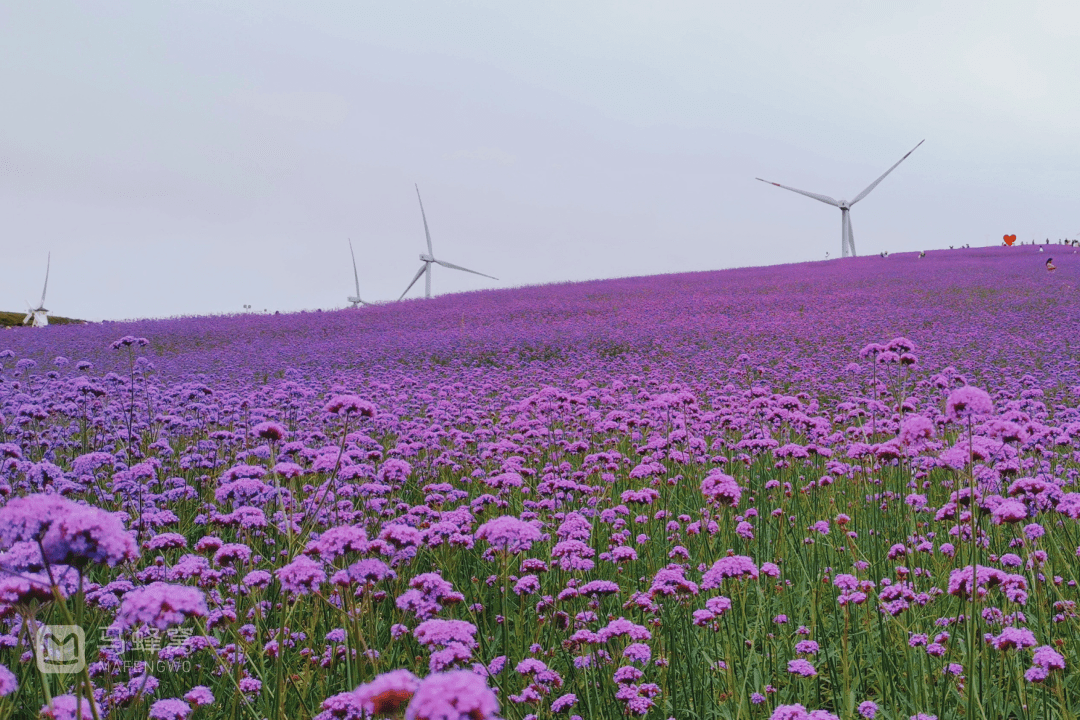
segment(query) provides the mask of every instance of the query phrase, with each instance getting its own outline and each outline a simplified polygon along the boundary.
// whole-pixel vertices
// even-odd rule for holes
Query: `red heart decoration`
[[[1016,240],[1016,235],[1014,234],[1012,235],[1005,235],[1003,239],[1007,246],[1012,246]]]

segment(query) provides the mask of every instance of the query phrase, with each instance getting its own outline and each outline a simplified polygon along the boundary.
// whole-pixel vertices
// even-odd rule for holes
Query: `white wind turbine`
[[[841,209],[842,215],[842,256],[844,257],[856,255],[850,218],[850,208],[865,197],[890,173],[924,142],[924,139],[881,176],[849,202],[844,200],[836,200],[830,197],[786,186],[759,178],[756,179],[806,196]]]
[[[497,278],[485,274],[443,261],[434,258],[430,234],[418,188],[416,187],[421,209],[426,237],[428,252],[419,256],[423,264],[406,289],[399,298],[400,301],[422,275],[426,275],[425,280],[425,297],[431,299],[431,267],[433,263],[449,268],[463,271],[497,280]]]
[[[358,276],[353,248],[353,247],[349,238],[350,255],[351,253],[356,292],[356,296],[351,296],[347,298],[349,303],[351,303],[353,308],[367,304],[360,298],[360,294]]]
[[[48,254],[47,261],[47,268],[42,296],[38,308],[33,308],[27,300],[28,312],[23,321],[24,325],[29,324],[34,327],[46,327],[48,324],[48,311],[44,306],[46,294],[49,271],[51,263],[51,253]]]

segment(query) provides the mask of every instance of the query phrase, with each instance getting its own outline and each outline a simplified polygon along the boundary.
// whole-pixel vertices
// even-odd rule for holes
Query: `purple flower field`
[[[108,323],[0,332],[0,718],[269,719],[711,718],[1074,718],[1080,709],[1080,486],[1080,255],[1054,247],[1055,273],[1034,246],[946,251],[474,293],[335,312]],[[58,625],[82,628],[84,664],[62,665]]]

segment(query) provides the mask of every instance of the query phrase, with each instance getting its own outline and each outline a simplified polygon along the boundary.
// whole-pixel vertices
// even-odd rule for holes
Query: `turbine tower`
[[[358,276],[353,248],[353,247],[349,238],[350,255],[351,253],[356,292],[355,296],[351,296],[347,298],[348,302],[351,303],[353,308],[357,308],[358,306],[367,304],[360,298],[360,294]]]
[[[431,299],[431,267],[433,263],[445,267],[483,276],[494,280],[498,279],[491,276],[437,259],[433,256],[432,244],[430,234],[418,188],[417,185],[416,189],[424,223],[428,252],[419,256],[423,264],[406,289],[399,298],[400,301],[419,279],[421,275],[425,275],[425,298]]]
[[[48,326],[48,311],[44,306],[46,294],[49,271],[51,264],[51,251],[47,258],[47,268],[42,296],[38,308],[33,308],[27,301],[28,312],[23,321],[24,325],[29,324],[33,327],[44,327]]]
[[[841,209],[842,217],[842,257],[856,256],[850,216],[850,209],[858,202],[867,196],[875,187],[924,142],[923,140],[878,178],[860,193],[851,201],[842,200],[838,201],[830,197],[786,186],[759,178],[757,180],[809,197]]]

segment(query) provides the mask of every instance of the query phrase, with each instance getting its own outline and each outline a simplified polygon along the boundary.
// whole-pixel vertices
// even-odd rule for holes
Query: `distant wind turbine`
[[[786,186],[759,178],[756,179],[803,195],[840,208],[842,213],[842,257],[856,256],[852,229],[849,215],[851,207],[864,198],[889,174],[924,142],[923,140],[891,167],[887,171],[849,202],[844,200],[836,200],[830,197]]]
[[[47,268],[42,296],[38,308],[33,308],[27,300],[28,312],[24,318],[23,324],[29,324],[33,327],[44,327],[48,326],[48,311],[44,306],[46,294],[49,271],[51,264],[51,253],[49,253],[47,259]]]
[[[406,289],[398,299],[402,299],[419,279],[421,275],[425,275],[425,297],[431,299],[431,264],[437,264],[449,268],[467,272],[496,280],[493,276],[488,275],[440,260],[434,258],[430,234],[418,188],[417,185],[416,189],[424,223],[428,252],[419,256],[423,264]]]
[[[351,254],[354,273],[355,286],[357,295],[348,297],[348,302],[351,303],[353,308],[367,304],[360,297],[359,283],[354,251],[351,243],[351,239],[349,239],[350,254]]]

